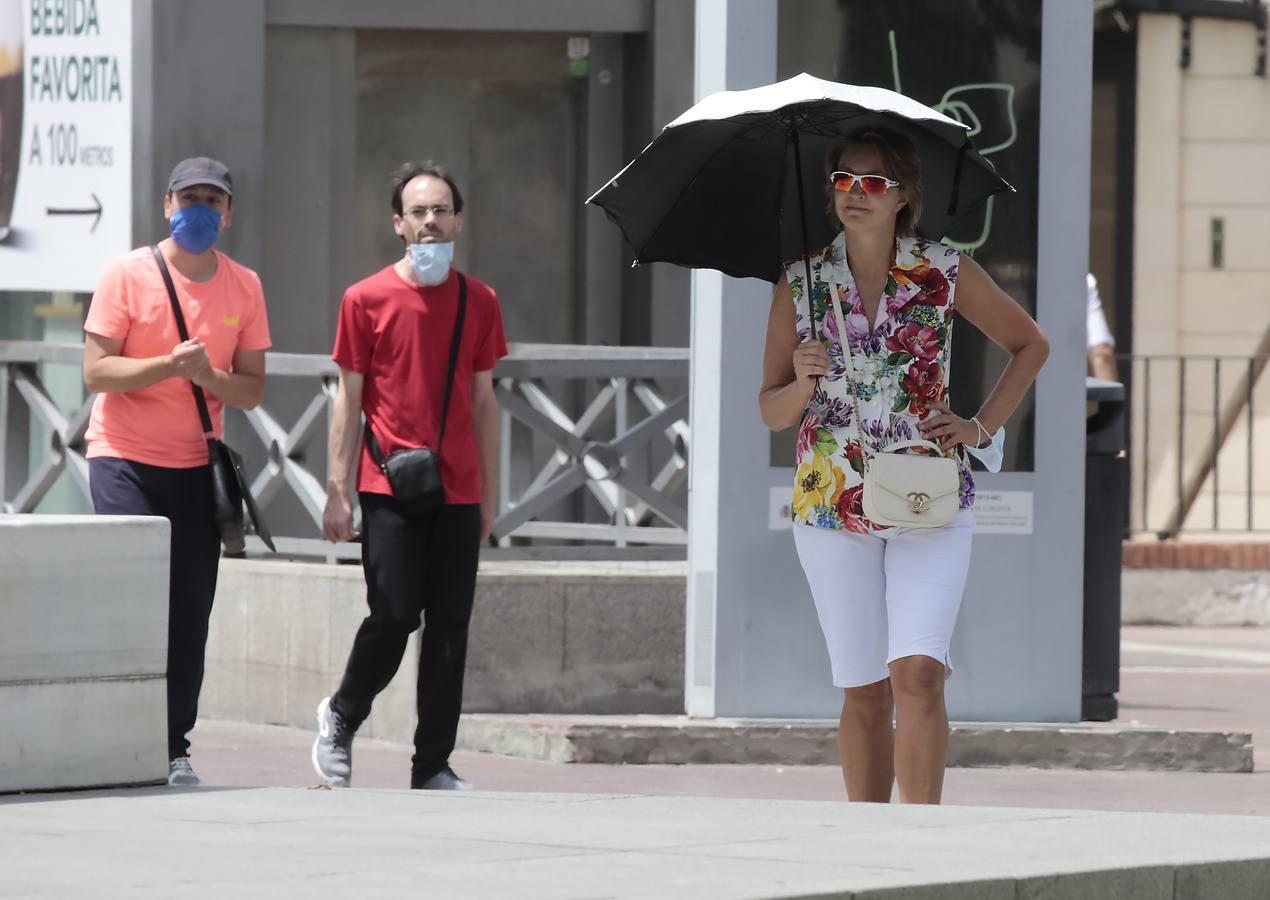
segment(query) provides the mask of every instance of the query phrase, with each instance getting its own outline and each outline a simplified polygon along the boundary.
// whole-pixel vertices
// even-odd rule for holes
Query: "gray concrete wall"
[[[135,4],[134,51],[138,88],[134,102],[135,136],[134,244],[141,245],[166,236],[169,230],[162,218],[162,204],[169,172],[174,164],[186,156],[209,155],[226,162],[234,177],[234,222],[216,245],[244,264],[259,269],[264,261],[265,53],[265,3],[261,0],[211,4],[194,0],[140,0]]]
[[[664,126],[694,104],[695,4],[681,0],[653,0],[653,73],[652,124],[644,143],[650,142]],[[690,341],[691,295],[691,271],[685,268],[660,263],[650,265],[651,295],[651,343],[655,346],[687,346]]]
[[[165,519],[132,517],[28,516],[0,515],[0,597],[4,598],[0,629],[0,792],[96,787],[167,780],[166,671],[169,524]]]
[[[470,634],[464,710],[470,712],[682,713],[684,576],[682,564],[483,563]],[[206,717],[312,727],[316,705],[337,687],[356,629],[366,614],[364,582],[361,567],[274,562],[223,560],[212,622],[201,711]],[[398,675],[380,697],[362,734],[402,741],[413,739],[417,644],[413,637]]]
[[[1122,622],[1128,624],[1194,626],[1270,626],[1270,572],[1247,570],[1124,569],[1122,573]]]

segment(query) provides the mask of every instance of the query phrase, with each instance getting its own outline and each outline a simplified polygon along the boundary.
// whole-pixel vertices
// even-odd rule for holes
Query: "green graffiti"
[[[1002,91],[1005,95],[1005,105],[1009,127],[1009,136],[1003,142],[987,147],[978,148],[980,155],[986,158],[1009,148],[1017,142],[1018,128],[1014,108],[1015,88],[1012,84],[988,82],[959,85],[949,88],[938,103],[934,105],[934,109],[968,126],[968,135],[972,138],[983,132],[983,123],[970,104],[957,95],[977,90]],[[994,197],[989,197],[984,206],[983,225],[978,237],[970,241],[956,241],[945,238],[945,243],[971,255],[986,243],[991,232],[994,203]],[[894,29],[887,32],[891,54],[892,72],[895,90],[902,93],[897,46]]]

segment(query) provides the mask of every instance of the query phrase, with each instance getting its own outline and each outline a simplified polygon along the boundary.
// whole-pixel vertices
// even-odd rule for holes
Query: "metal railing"
[[[499,510],[492,536],[503,554],[582,556],[625,551],[625,555],[683,555],[687,540],[687,513],[683,498],[690,436],[687,418],[688,350],[678,349],[517,344],[494,371],[501,419]],[[270,385],[267,401],[300,410],[288,418],[276,406],[263,404],[252,411],[227,410],[226,427],[232,441],[246,459],[253,493],[267,516],[281,504],[300,510],[279,521],[270,516],[280,554],[337,560],[359,558],[358,543],[332,545],[319,539],[326,484],[325,444],[339,371],[327,356],[270,352],[267,361]],[[40,366],[82,366],[82,346],[0,340],[0,501],[5,512],[33,512],[57,482],[67,476],[88,498],[88,471],[84,443],[92,402],[91,396],[69,414],[54,401],[40,378]],[[48,436],[32,453],[30,433],[32,423]],[[248,546],[253,553],[264,552],[263,544],[252,536]]]
[[[1129,513],[1131,531],[1154,533],[1163,540],[1184,533],[1270,533],[1270,485],[1258,481],[1265,466],[1258,467],[1258,428],[1270,427],[1270,402],[1258,412],[1258,383],[1270,359],[1267,355],[1134,354],[1118,356],[1128,391],[1131,436],[1129,452],[1133,480]]]

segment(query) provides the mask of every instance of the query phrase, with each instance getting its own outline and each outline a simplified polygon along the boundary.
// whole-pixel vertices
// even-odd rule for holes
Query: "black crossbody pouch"
[[[396,450],[385,458],[368,420],[365,425],[365,435],[370,456],[387,478],[394,497],[411,517],[423,517],[435,512],[446,502],[440,467],[441,453],[466,310],[467,284],[465,276],[459,272],[459,299],[448,364],[437,445],[435,449],[424,447]]]

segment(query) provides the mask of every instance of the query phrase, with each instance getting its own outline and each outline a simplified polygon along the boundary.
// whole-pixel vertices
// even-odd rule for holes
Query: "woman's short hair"
[[[828,148],[825,158],[825,176],[827,183],[831,173],[838,170],[842,154],[850,147],[865,145],[876,148],[882,160],[883,174],[900,184],[906,195],[907,203],[896,215],[896,237],[910,237],[915,235],[922,208],[921,163],[915,147],[905,135],[891,129],[870,127],[853,132],[835,140]],[[838,228],[842,227],[834,209],[834,187],[828,182],[829,210],[832,221]]]

